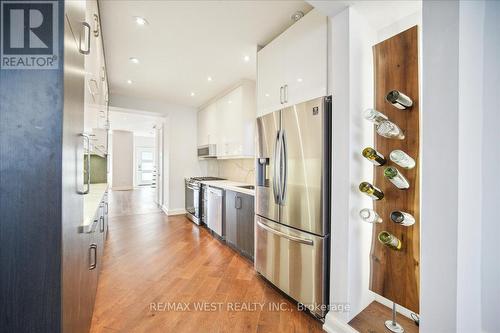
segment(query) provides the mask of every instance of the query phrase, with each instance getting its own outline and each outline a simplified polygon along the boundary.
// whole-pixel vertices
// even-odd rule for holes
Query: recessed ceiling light
[[[232,104],[232,101],[230,100],[229,99],[228,104]]]
[[[139,63],[139,59],[134,57],[130,57],[129,60],[131,62],[135,64],[138,64]]]
[[[130,80],[127,80],[128,85],[129,84],[132,84],[132,80],[128,79]]]
[[[301,83],[303,80],[302,78],[297,78],[297,82]]]
[[[270,96],[267,92],[265,95],[265,97],[269,97]]]
[[[248,55],[245,55],[243,58],[243,59],[245,62],[249,62],[250,58]]]
[[[137,24],[141,26],[143,26],[148,24],[148,22],[145,18],[137,16],[134,16],[134,19]]]
[[[213,80],[211,76],[208,76],[207,79],[210,83],[212,80]]]
[[[195,94],[196,93],[192,92],[191,91],[190,96],[194,97],[192,96],[195,96]]]

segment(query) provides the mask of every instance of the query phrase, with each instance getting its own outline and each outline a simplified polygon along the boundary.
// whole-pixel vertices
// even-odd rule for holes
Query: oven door
[[[194,184],[190,182],[185,182],[185,204],[186,216],[192,221],[197,224],[199,224],[199,206],[200,196],[199,198],[200,189],[198,184]]]

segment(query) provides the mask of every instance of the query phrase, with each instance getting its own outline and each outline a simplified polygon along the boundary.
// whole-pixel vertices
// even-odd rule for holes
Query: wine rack
[[[374,108],[384,114],[404,132],[404,139],[386,138],[374,133],[374,148],[386,157],[387,162],[384,166],[374,167],[373,185],[381,189],[385,198],[374,202],[374,209],[382,218],[384,222],[373,224],[373,230],[370,263],[370,290],[417,313],[419,312],[419,285],[420,237],[419,138],[419,94],[418,71],[418,27],[416,26],[373,46],[375,91],[374,96]],[[384,168],[390,166],[397,168],[409,182],[410,187],[404,190],[396,188],[384,175]],[[403,169],[388,158],[392,150],[403,150],[417,162],[413,169]],[[413,103],[409,108],[399,109],[386,100],[387,93],[395,90],[401,92],[410,97]],[[392,222],[390,216],[392,211],[402,211],[411,214],[415,219],[415,223],[410,226],[405,226]],[[395,249],[384,245],[377,239],[381,231],[386,231],[395,236],[401,241],[401,249]]]

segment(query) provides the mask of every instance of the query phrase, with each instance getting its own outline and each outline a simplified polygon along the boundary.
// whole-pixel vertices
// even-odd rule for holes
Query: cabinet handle
[[[282,85],[280,88],[280,104],[281,104],[285,103],[283,101],[283,94],[284,88]]]
[[[92,30],[90,26],[87,22],[82,22],[84,32],[85,31],[86,31],[85,36],[86,36],[86,44],[87,44],[85,49],[82,48],[82,39],[85,39],[85,38],[82,38],[82,34],[80,35],[79,52],[85,55],[91,54],[90,53],[90,47],[91,41],[90,43],[91,37],[91,30]]]
[[[99,16],[96,14],[93,15],[93,16],[95,27],[94,31],[93,29],[93,34],[95,38],[99,37],[100,25],[99,20]]]
[[[104,226],[104,216],[101,215],[100,218],[100,232],[103,233],[105,229]]]
[[[241,202],[241,197],[237,196],[235,198],[235,208],[237,209],[241,209],[242,205],[241,206],[242,200]]]
[[[88,194],[90,191],[90,171],[91,173],[90,167],[91,169],[90,160],[90,139],[88,135],[86,134],[81,134],[84,140],[84,149],[85,147],[85,141],[87,144],[87,159],[86,163],[87,169],[87,173],[85,174],[84,185],[84,189],[86,184],[87,188],[82,191],[78,191],[79,194]]]
[[[107,215],[109,210],[109,206],[108,202],[105,202],[106,207],[105,214]]]
[[[287,83],[284,87],[284,103],[288,103],[288,86]]]
[[[89,250],[89,270],[93,270],[96,268],[97,264],[97,244],[94,243],[90,245]]]

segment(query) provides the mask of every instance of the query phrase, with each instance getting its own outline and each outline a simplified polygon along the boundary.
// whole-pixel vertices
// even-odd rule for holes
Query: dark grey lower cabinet
[[[226,190],[225,197],[225,234],[226,242],[238,250],[247,257],[253,260],[254,254],[254,197],[250,195],[228,190]]]

